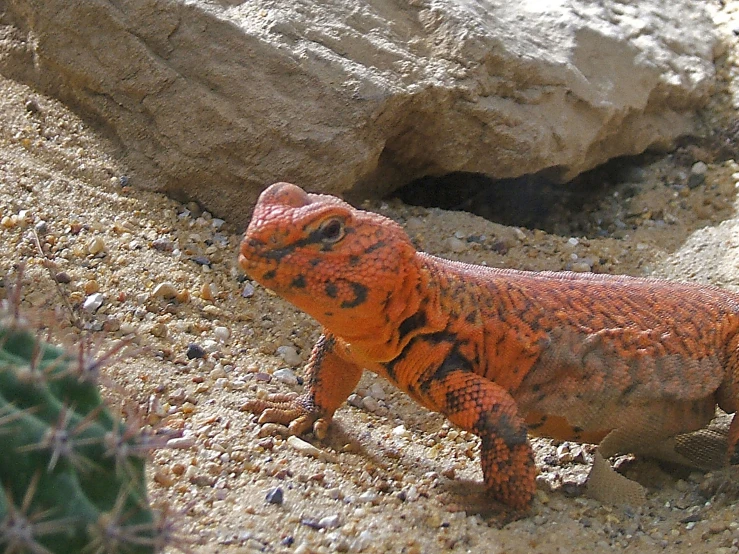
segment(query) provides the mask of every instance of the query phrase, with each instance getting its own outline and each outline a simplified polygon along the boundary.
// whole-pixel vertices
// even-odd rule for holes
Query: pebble
[[[371,396],[365,396],[362,401],[362,407],[366,410],[372,413],[376,412],[380,407],[379,403],[376,399]]]
[[[293,366],[297,366],[301,364],[302,360],[299,355],[296,348],[292,346],[281,346],[277,348],[276,352],[283,360],[287,364]]]
[[[65,272],[62,271],[55,274],[55,279],[58,283],[63,284],[67,284],[71,282],[71,278],[69,274]]]
[[[100,287],[99,283],[95,280],[88,280],[84,285],[84,292],[89,295],[100,291]]]
[[[266,493],[265,500],[271,504],[282,505],[284,499],[284,495],[283,490],[279,487],[271,489]]]
[[[359,502],[368,503],[373,503],[377,501],[378,495],[372,491],[365,491],[358,496],[357,499]]]
[[[571,271],[576,272],[588,272],[592,271],[592,267],[590,263],[586,261],[581,260],[571,263]]]
[[[213,331],[214,336],[221,342],[226,342],[230,337],[230,328],[223,326],[216,326]]]
[[[45,220],[41,220],[35,224],[34,228],[37,234],[40,235],[45,235],[49,230],[48,224]]]
[[[294,371],[288,368],[282,368],[277,370],[272,374],[273,378],[282,383],[289,385],[297,385],[299,381]]]
[[[355,393],[353,393],[347,398],[347,403],[351,406],[362,409],[363,403],[362,405],[363,400],[362,397]]]
[[[350,547],[350,552],[361,552],[368,548],[376,542],[376,537],[372,532],[368,530],[364,530],[351,542]]]
[[[694,189],[702,185],[705,181],[705,174],[701,174],[691,173],[687,181],[687,185],[689,189]]]
[[[171,240],[163,238],[158,238],[151,242],[151,247],[156,250],[163,252],[174,252],[174,244]]]
[[[250,298],[254,296],[255,290],[254,286],[250,283],[246,282],[243,289],[241,295],[244,298]]]
[[[192,484],[203,487],[212,487],[215,483],[215,479],[213,476],[200,474],[197,474],[190,477],[189,480]]]
[[[384,400],[386,397],[385,390],[379,382],[373,383],[368,392],[370,396],[378,400]]]
[[[322,518],[318,521],[318,527],[322,529],[334,529],[340,526],[340,519],[338,515],[329,515],[331,516],[326,516]]]
[[[571,451],[569,442],[564,442],[557,447],[556,450],[557,459],[558,463],[568,463],[572,461],[574,457]]]
[[[106,247],[104,240],[100,237],[96,236],[89,241],[87,248],[89,253],[94,256],[104,251]]]
[[[155,287],[152,292],[152,296],[156,298],[173,299],[178,295],[178,290],[172,283],[168,282],[162,282]]]
[[[203,300],[210,301],[214,300],[215,296],[214,285],[207,283],[203,283],[202,288],[201,286],[200,296]]]
[[[210,353],[218,352],[220,348],[219,344],[217,341],[210,339],[203,340],[201,345],[205,352]]]
[[[317,458],[322,454],[321,450],[309,443],[303,440],[298,437],[293,435],[287,438],[287,444],[302,454],[312,456]]]
[[[93,293],[86,298],[83,304],[82,308],[85,312],[90,313],[95,313],[102,305],[105,299],[104,295],[100,293]]]
[[[196,256],[192,256],[190,259],[197,264],[203,266],[209,266],[211,265],[211,261],[208,257],[200,255]]]
[[[187,347],[186,354],[187,358],[190,359],[203,358],[206,356],[206,352],[203,347],[199,345],[194,343],[190,343]]]
[[[707,171],[708,167],[707,164],[701,161],[697,161],[699,162],[694,163],[691,168],[691,173],[695,175],[705,175]]]
[[[400,491],[401,499],[407,502],[415,502],[420,496],[417,488],[414,484],[409,487]]]
[[[445,242],[450,250],[455,253],[459,253],[463,252],[468,249],[468,244],[456,237],[451,237]]]
[[[179,449],[187,449],[192,448],[195,444],[195,437],[177,437],[168,440],[166,444],[166,448]],[[177,472],[173,469],[173,473],[177,474]]]
[[[303,455],[314,457],[322,460],[335,462],[336,460],[335,456],[318,448],[296,436],[293,435],[287,438],[287,444]]]
[[[405,427],[404,425],[399,425],[392,429],[392,434],[398,437],[406,438],[410,438],[411,434]]]

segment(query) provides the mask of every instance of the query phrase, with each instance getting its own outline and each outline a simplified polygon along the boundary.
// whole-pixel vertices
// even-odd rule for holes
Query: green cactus
[[[94,359],[84,347],[75,355],[40,339],[26,327],[7,301],[0,311],[0,550],[6,553],[148,553],[159,551],[170,538],[147,502],[143,452],[151,445],[135,430],[113,417],[101,400],[97,385],[98,371],[102,363],[119,354],[120,345],[100,359]]]

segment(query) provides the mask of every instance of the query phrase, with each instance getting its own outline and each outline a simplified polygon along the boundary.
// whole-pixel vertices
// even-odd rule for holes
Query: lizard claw
[[[258,423],[262,424],[269,423],[275,423],[288,426],[289,433],[296,435],[302,435],[312,430],[318,439],[325,438],[330,419],[325,417],[322,412],[314,408],[311,401],[304,395],[299,395],[295,393],[279,393],[269,395],[264,399],[249,400],[241,407],[241,411],[247,411],[258,415]]]

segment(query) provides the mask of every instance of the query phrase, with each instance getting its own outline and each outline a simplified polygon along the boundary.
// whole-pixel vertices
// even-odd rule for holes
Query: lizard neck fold
[[[442,330],[446,324],[446,319],[440,315],[438,293],[439,287],[435,281],[436,277],[433,270],[419,253],[414,252],[403,265],[400,274],[396,275],[394,288],[384,292],[382,297],[358,309],[319,320],[328,331],[347,343],[354,358],[367,364],[388,362],[396,358],[410,341],[420,333]]]

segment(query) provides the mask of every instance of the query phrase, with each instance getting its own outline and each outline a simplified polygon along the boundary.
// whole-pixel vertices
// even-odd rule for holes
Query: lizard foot
[[[259,416],[258,420],[259,424],[272,423],[287,425],[290,433],[296,435],[302,435],[312,430],[315,436],[320,439],[325,438],[330,421],[330,417],[325,417],[321,411],[315,408],[313,404],[307,396],[294,393],[279,393],[269,395],[265,398],[250,400],[241,406],[241,410],[253,413]]]
[[[614,505],[625,505],[636,506],[643,505],[646,501],[646,490],[639,484],[618,473],[602,455],[597,449],[593,465],[587,481],[587,492],[589,496],[603,503]]]

